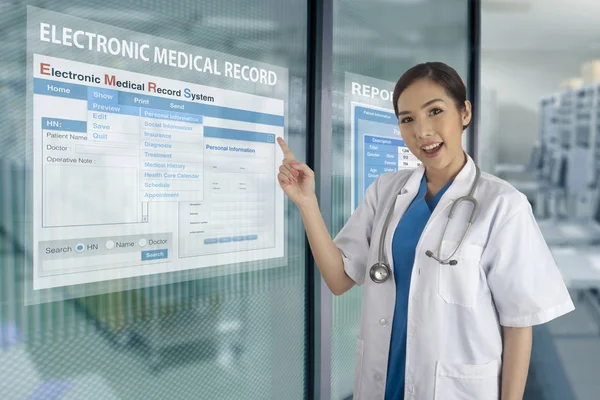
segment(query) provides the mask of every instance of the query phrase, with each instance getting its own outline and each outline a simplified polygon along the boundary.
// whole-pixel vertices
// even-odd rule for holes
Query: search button
[[[160,250],[156,250],[142,251],[141,255],[142,261],[154,260],[159,259],[164,259],[168,258],[168,249],[158,249]]]

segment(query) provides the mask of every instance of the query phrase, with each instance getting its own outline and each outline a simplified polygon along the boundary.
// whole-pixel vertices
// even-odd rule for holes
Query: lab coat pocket
[[[434,400],[499,400],[500,375],[501,365],[499,360],[495,360],[484,364],[475,365],[469,364],[462,364],[438,362],[436,368],[435,391]]]
[[[360,393],[362,373],[363,362],[364,348],[364,341],[361,339],[357,339],[356,361],[354,381],[354,393],[353,398],[357,400],[360,399]]]
[[[477,298],[479,291],[479,284],[481,272],[480,265],[481,256],[483,251],[482,246],[463,244],[452,258],[458,262],[456,265],[442,264],[438,263],[438,290],[439,294],[445,302],[466,307],[474,307],[477,302]],[[454,250],[458,246],[458,242],[443,241],[441,249],[441,254],[443,258],[448,257]]]

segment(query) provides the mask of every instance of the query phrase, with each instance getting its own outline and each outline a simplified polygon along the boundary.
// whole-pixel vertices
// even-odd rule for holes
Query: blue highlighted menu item
[[[54,129],[62,131],[66,131],[82,133],[87,133],[87,121],[68,120],[66,119],[52,118],[42,117],[42,125],[43,129]]]

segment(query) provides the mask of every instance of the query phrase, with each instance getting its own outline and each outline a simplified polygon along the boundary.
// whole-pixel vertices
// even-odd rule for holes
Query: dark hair
[[[402,92],[415,81],[426,78],[443,87],[447,93],[454,101],[459,111],[464,110],[466,98],[466,88],[464,83],[457,72],[451,67],[441,62],[428,62],[419,64],[411,68],[402,75],[395,86],[393,94],[393,104],[396,115],[398,114],[398,107],[397,102]],[[462,127],[466,129],[469,124]]]

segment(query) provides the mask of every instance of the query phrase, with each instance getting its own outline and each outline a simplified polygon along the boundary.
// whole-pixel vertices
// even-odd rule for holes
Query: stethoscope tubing
[[[476,174],[468,195],[458,198],[452,205],[439,243],[436,251],[437,255],[435,255],[429,250],[425,251],[427,256],[434,259],[442,264],[451,265],[456,265],[457,261],[452,259],[460,248],[479,212],[479,203],[473,196],[479,182],[481,173],[479,168],[476,164]],[[449,222],[453,218],[456,208],[461,202],[470,202],[473,206],[467,226],[455,250],[446,259],[442,260],[440,256],[441,247]],[[391,268],[384,260],[384,252],[386,235],[396,202],[392,201],[382,228],[378,251],[378,262],[372,266],[370,270],[370,277],[376,283],[382,283],[386,281],[391,274]],[[379,271],[381,278],[377,278]]]

